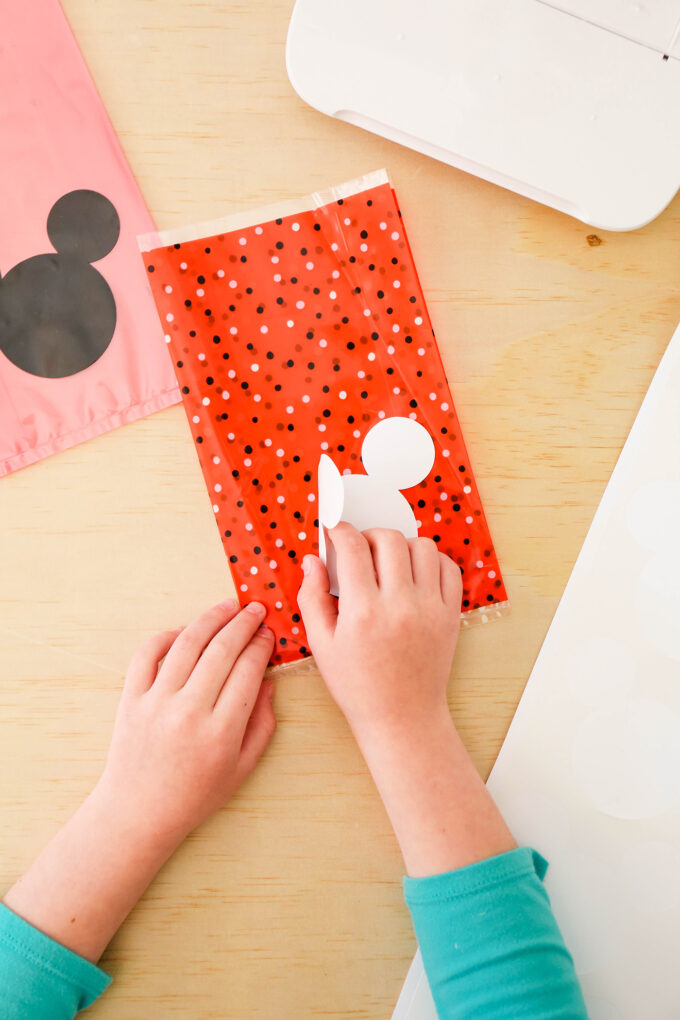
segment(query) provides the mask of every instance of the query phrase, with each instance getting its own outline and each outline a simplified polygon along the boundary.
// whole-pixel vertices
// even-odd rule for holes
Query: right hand
[[[383,733],[398,735],[413,728],[425,728],[448,713],[446,690],[459,631],[462,584],[459,567],[428,538],[407,539],[398,531],[376,529],[361,533],[345,522],[327,533],[336,550],[340,597],[338,602],[330,595],[327,570],[319,558],[307,555],[303,562],[304,577],[298,600],[311,650],[330,692],[348,720],[360,743]]]

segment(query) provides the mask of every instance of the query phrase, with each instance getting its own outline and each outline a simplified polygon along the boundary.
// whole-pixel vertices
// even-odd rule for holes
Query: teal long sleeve
[[[93,1003],[111,983],[111,978],[97,967],[53,940],[0,904],[0,991],[1,1015],[4,1020],[72,1020],[76,1013]]]
[[[405,899],[410,909],[433,997],[441,1020],[588,1020],[586,1008],[570,954],[564,944],[543,885],[547,862],[532,849],[521,848],[449,873],[424,878],[404,880]]]

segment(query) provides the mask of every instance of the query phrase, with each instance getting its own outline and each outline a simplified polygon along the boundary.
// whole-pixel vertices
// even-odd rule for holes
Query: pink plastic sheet
[[[180,400],[180,395],[138,255],[136,235],[154,226],[57,0],[26,0],[3,6],[0,42],[0,476]]]

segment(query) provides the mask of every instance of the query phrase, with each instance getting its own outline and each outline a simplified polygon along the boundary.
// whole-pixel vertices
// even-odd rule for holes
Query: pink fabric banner
[[[153,223],[57,0],[26,0],[4,6],[0,44],[0,476],[180,400],[180,394],[138,253],[136,235],[153,229]]]

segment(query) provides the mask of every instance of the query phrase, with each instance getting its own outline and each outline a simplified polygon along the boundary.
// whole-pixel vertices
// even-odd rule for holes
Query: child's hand
[[[99,785],[125,813],[129,824],[154,833],[158,839],[176,843],[225,803],[253,769],[275,730],[271,681],[263,681],[263,675],[273,649],[273,633],[262,625],[266,609],[256,602],[240,611],[233,600],[208,610],[184,630],[161,633],[148,640],[135,655],[129,667],[105,770]]]
[[[336,552],[340,596],[338,604],[330,594],[326,569],[317,557],[304,558],[305,577],[298,598],[311,650],[330,691],[348,719],[390,817],[410,874],[421,876],[454,869],[511,848],[515,843],[479,776],[453,724],[447,705],[446,688],[458,635],[462,585],[460,572],[451,559],[439,553],[433,541],[422,538],[407,541],[400,533],[381,529],[361,534],[344,522],[329,533]]]
[[[427,726],[447,712],[446,689],[458,635],[462,586],[459,568],[427,538],[407,540],[398,531],[374,530],[361,533],[343,522],[328,534],[336,550],[340,597],[338,604],[330,594],[327,571],[318,557],[306,556],[303,565],[305,575],[298,599],[312,653],[334,699],[345,714],[360,743],[374,739],[378,730],[397,732]]]

